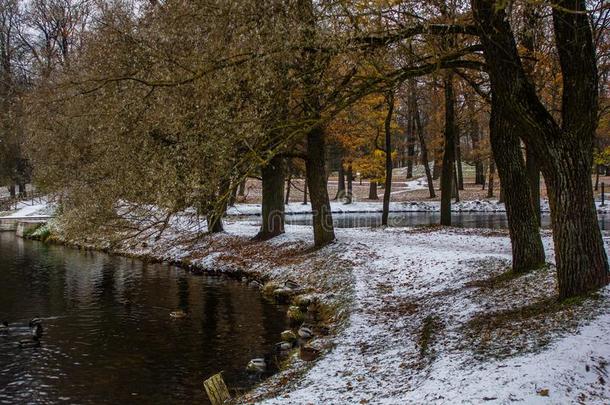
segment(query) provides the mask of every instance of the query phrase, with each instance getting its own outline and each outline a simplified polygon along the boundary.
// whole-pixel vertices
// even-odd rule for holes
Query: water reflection
[[[201,380],[222,369],[230,386],[246,388],[251,382],[243,369],[249,360],[269,351],[285,326],[285,310],[262,299],[260,293],[237,282],[217,277],[193,277],[172,266],[147,264],[134,260],[46,245],[17,239],[11,233],[0,233],[0,319],[7,319],[13,326],[9,334],[0,335],[0,404],[35,403],[44,404],[67,403],[91,404],[144,403],[205,403]],[[27,337],[26,321],[37,316],[44,318],[45,335],[39,349],[19,349],[15,342]],[[170,319],[169,312],[179,308],[189,312],[189,318],[176,321]]]

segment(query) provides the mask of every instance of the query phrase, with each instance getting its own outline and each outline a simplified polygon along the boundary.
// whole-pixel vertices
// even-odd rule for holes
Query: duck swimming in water
[[[31,334],[31,339],[23,339],[18,342],[20,348],[34,348],[40,346],[40,339],[43,335],[43,331],[42,322],[39,318],[33,318],[29,323],[30,330]]]
[[[4,333],[8,332],[9,328],[9,325],[7,321],[2,321],[2,323],[0,323],[0,333]]]
[[[38,340],[43,336],[43,332],[42,321],[38,318],[33,318],[29,323],[30,330],[32,335],[32,338]]]

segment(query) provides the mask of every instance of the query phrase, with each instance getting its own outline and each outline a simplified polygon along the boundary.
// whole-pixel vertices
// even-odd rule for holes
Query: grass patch
[[[432,355],[431,346],[435,340],[435,336],[442,327],[442,323],[440,321],[437,317],[432,315],[428,315],[423,321],[418,341],[419,351],[420,357],[423,358]]]
[[[540,271],[548,271],[551,267],[547,264],[537,269],[527,272],[515,272],[510,268],[500,274],[491,276],[487,278],[476,280],[470,281],[465,284],[466,287],[489,288],[493,289],[502,287],[511,282],[521,277]]]
[[[599,304],[600,297],[597,293],[561,301],[556,298],[544,298],[529,304],[506,310],[479,314],[472,318],[464,327],[465,340],[473,351],[477,354],[484,357],[503,358],[526,352],[536,352],[545,347],[555,339],[565,334],[575,331],[579,324],[594,317],[604,305]]]

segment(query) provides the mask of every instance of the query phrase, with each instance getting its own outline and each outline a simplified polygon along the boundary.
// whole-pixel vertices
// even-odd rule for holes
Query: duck
[[[0,333],[4,333],[8,332],[9,328],[9,325],[7,321],[5,320],[0,323]]]
[[[176,319],[186,318],[187,314],[184,310],[178,310],[170,312],[170,317]]]
[[[293,345],[291,342],[287,342],[283,341],[283,342],[276,343],[275,348],[276,352],[279,354],[284,354],[292,349]]]
[[[313,336],[314,335],[312,330],[309,326],[305,326],[305,325],[300,328],[299,327],[298,334],[299,336],[304,339],[311,339]]]
[[[38,340],[43,336],[43,332],[44,332],[42,324],[42,320],[38,318],[33,318],[29,323],[29,325],[32,336],[33,339]]]
[[[248,372],[265,372],[267,368],[267,364],[264,358],[256,358],[251,360],[248,364],[246,368]]]

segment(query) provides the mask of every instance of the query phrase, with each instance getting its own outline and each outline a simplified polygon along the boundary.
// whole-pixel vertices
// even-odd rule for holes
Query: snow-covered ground
[[[12,218],[35,217],[47,217],[53,214],[53,206],[45,199],[39,198],[34,200],[27,200],[18,202],[14,210],[7,212],[5,216],[0,216],[0,219],[5,218]]]
[[[251,241],[259,228],[254,222],[227,220],[225,233],[208,238],[195,239],[195,232],[206,227],[185,217],[176,217],[160,239],[153,231],[113,248],[117,252],[184,263],[219,271],[240,271],[249,276],[277,281],[294,280],[338,312],[330,321],[335,333],[330,336],[316,336],[311,344],[324,349],[322,357],[311,363],[294,358],[292,366],[267,380],[240,400],[245,403],[288,404],[331,404],[510,403],[610,403],[609,369],[610,353],[610,288],[604,289],[598,297],[567,304],[556,302],[552,240],[549,232],[543,234],[550,267],[515,279],[503,277],[510,265],[510,242],[507,233],[489,230],[434,228],[406,229],[386,228],[336,229],[338,241],[322,249],[312,250],[312,231],[308,226],[287,226],[285,234],[266,242]]]

